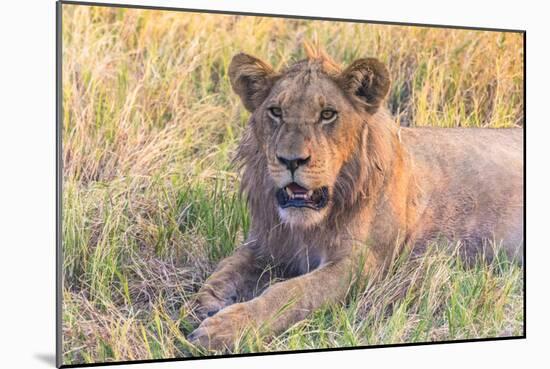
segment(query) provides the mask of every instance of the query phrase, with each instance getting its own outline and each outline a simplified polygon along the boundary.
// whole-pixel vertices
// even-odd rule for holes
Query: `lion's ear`
[[[339,75],[339,81],[344,89],[359,102],[364,106],[367,111],[372,114],[376,112],[385,98],[389,90],[390,84],[390,78],[388,70],[383,63],[374,58],[357,59]]]
[[[252,112],[263,103],[272,88],[277,76],[271,66],[257,58],[243,53],[239,53],[233,57],[229,67],[229,76],[232,87],[236,94],[240,96],[242,102],[246,109]]]

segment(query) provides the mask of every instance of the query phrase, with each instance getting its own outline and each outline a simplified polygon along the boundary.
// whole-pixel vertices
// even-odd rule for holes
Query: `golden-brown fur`
[[[382,104],[390,85],[388,70],[376,59],[359,59],[342,71],[325,53],[307,47],[308,57],[278,73],[265,63],[249,55],[239,54],[234,57],[229,70],[233,88],[251,114],[249,124],[238,149],[236,160],[242,170],[242,189],[247,199],[252,221],[247,241],[233,255],[223,261],[198,293],[198,311],[203,321],[189,338],[202,345],[216,349],[231,348],[245,327],[260,329],[269,334],[280,332],[324,303],[340,301],[345,295],[359,253],[366,253],[364,269],[368,274],[383,271],[393,255],[406,244],[420,251],[430,241],[461,241],[467,257],[484,253],[490,257],[487,241],[502,243],[506,252],[520,260],[523,237],[523,185],[522,130],[448,129],[418,129],[398,128]],[[283,210],[277,203],[276,192],[293,181],[306,189],[328,188],[328,204],[320,210],[290,207]],[[292,172],[279,158],[301,158],[304,164]],[[338,112],[334,121],[323,120],[322,112],[328,109]],[[264,289],[274,276],[283,280]]]

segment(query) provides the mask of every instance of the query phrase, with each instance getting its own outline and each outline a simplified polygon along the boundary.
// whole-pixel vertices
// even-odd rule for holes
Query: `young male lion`
[[[324,52],[317,52],[308,47],[308,58],[277,72],[260,59],[242,53],[234,56],[229,69],[231,85],[251,114],[247,129],[238,149],[237,158],[242,167],[242,188],[247,198],[251,217],[251,228],[246,242],[222,262],[200,290],[197,299],[201,324],[189,337],[190,341],[215,349],[231,348],[247,326],[269,334],[281,332],[325,303],[341,301],[347,292],[353,265],[358,263],[360,253],[366,253],[362,270],[369,273],[384,270],[395,252],[407,244],[418,249],[435,240],[461,241],[465,256],[491,255],[491,249],[484,246],[488,240],[501,244],[510,257],[522,261],[523,227],[523,129],[474,129],[398,128],[383,105],[390,83],[389,73],[380,61],[370,58],[357,60],[342,71]],[[260,291],[268,266],[283,280]]]

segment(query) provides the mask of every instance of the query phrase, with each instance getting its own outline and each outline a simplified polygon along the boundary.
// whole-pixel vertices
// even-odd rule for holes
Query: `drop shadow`
[[[34,356],[36,359],[53,367],[57,366],[56,365],[56,358],[55,354],[47,353],[35,353]]]

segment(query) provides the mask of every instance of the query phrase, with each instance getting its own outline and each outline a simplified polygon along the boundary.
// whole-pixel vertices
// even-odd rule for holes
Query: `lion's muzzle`
[[[283,209],[292,207],[299,208],[309,208],[315,210],[319,210],[323,208],[328,204],[329,192],[326,186],[312,190],[303,187],[294,182],[293,182],[280,189],[276,192],[276,195],[279,207]]]

